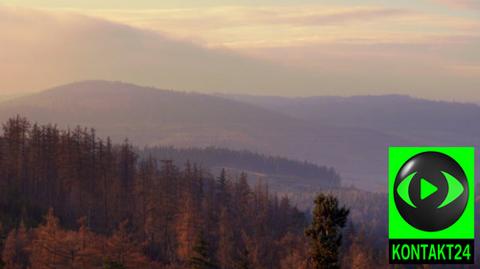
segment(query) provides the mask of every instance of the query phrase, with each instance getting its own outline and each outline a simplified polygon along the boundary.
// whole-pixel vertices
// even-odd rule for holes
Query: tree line
[[[235,269],[289,269],[296,268],[303,269],[339,268],[342,233],[349,211],[338,204],[337,199],[330,195],[319,195],[315,201],[315,209],[310,217],[292,205],[287,197],[280,197],[270,192],[267,185],[260,182],[254,186],[248,185],[246,173],[232,178],[224,170],[216,176],[188,161],[181,169],[169,159],[158,160],[151,156],[138,157],[130,143],[112,144],[109,139],[103,140],[97,137],[94,130],[81,128],[60,131],[56,126],[31,124],[26,118],[17,117],[9,120],[3,125],[3,133],[0,137],[0,179],[1,266],[6,269],[29,268],[33,269],[62,268],[106,268]]]
[[[325,188],[340,187],[340,177],[333,167],[317,165],[306,161],[302,162],[281,157],[267,156],[266,155],[245,150],[240,151],[223,148],[212,147],[198,148],[177,148],[170,146],[156,146],[154,147],[148,147],[140,151],[140,155],[147,156],[152,156],[158,159],[171,159],[178,163],[185,163],[188,161],[194,162],[204,167],[227,167],[245,171],[252,171],[269,175],[279,175],[297,177],[315,182],[316,185]]]

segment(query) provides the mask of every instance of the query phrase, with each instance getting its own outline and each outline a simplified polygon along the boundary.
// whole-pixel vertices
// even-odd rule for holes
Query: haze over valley
[[[49,123],[72,129],[78,125],[96,128],[100,136],[109,136],[120,142],[127,138],[139,147],[146,146],[207,147],[211,146],[256,152],[276,156],[282,156],[297,160],[333,167],[339,172],[344,184],[377,191],[384,191],[385,184],[387,147],[391,145],[479,145],[480,130],[474,123],[480,112],[480,107],[473,104],[431,101],[396,95],[383,96],[329,97],[288,98],[284,97],[218,95],[210,95],[157,89],[119,82],[97,81],[86,81],[61,86],[34,94],[8,100],[0,104],[0,116],[2,120],[20,114],[40,123]]]

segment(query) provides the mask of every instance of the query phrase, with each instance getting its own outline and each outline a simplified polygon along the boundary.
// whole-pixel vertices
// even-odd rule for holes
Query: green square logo
[[[389,181],[388,195],[389,203],[389,229],[390,263],[473,263],[473,250],[474,228],[474,147],[390,147],[388,175]],[[423,245],[443,243],[447,246],[459,244],[459,248],[467,254],[468,258],[456,259],[451,257],[443,259],[434,255],[427,257],[421,253],[417,256],[410,256],[399,260],[399,254],[394,247],[401,247],[405,245],[413,246],[417,243]],[[410,251],[415,254],[413,247]],[[468,247],[468,253],[464,249]]]

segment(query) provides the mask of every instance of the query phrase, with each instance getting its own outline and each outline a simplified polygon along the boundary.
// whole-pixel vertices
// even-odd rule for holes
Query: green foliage
[[[344,207],[339,207],[337,198],[330,195],[319,194],[315,201],[315,207],[313,213],[313,219],[311,224],[305,231],[305,235],[309,238],[310,250],[310,256],[314,269],[332,269],[341,268],[338,259],[342,238],[342,230],[345,226],[349,212],[349,210]]]
[[[191,265],[191,269],[214,269],[218,268],[214,262],[213,263],[213,258],[211,256],[208,244],[204,238],[204,237],[203,233],[199,233],[193,247],[193,254],[191,258],[190,256],[189,263],[190,267]]]

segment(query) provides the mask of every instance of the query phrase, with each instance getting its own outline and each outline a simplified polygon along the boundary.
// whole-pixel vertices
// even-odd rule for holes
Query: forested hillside
[[[118,145],[97,138],[94,131],[80,128],[72,130],[60,130],[53,125],[41,126],[29,123],[26,119],[18,117],[8,121],[3,127],[3,134],[0,138],[0,219],[2,226],[2,261],[5,268],[227,268],[301,268],[307,260],[307,239],[303,233],[307,225],[306,215],[290,205],[288,198],[278,197],[270,193],[267,186],[261,184],[250,187],[244,174],[235,179],[222,172],[216,178],[192,163],[180,168],[168,160],[158,161],[152,158],[139,159],[128,142]]]
[[[285,191],[287,188],[291,190],[295,189],[299,185],[307,185],[325,189],[330,188],[335,188],[340,186],[340,177],[333,167],[322,166],[307,162],[302,162],[280,157],[274,157],[252,152],[247,150],[237,151],[224,148],[209,147],[203,148],[181,148],[156,146],[157,147],[148,147],[139,152],[141,156],[152,156],[159,160],[168,159],[180,164],[186,163],[189,161],[206,168],[218,170],[223,168],[228,169],[233,172],[238,171],[247,172],[253,176],[267,180],[270,186],[275,185],[277,191]],[[282,178],[289,185],[281,184]]]

